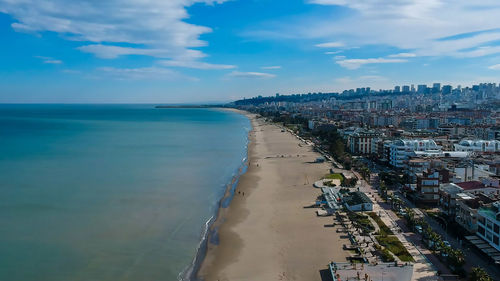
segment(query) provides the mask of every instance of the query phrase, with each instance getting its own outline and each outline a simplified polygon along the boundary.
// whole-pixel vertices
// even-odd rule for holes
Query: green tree
[[[448,262],[450,266],[452,266],[455,271],[459,271],[462,268],[465,263],[465,256],[462,250],[458,249],[454,249],[450,248],[448,254]]]
[[[493,280],[483,268],[479,267],[473,267],[472,270],[469,280],[472,281],[493,281]]]
[[[381,180],[379,186],[380,191],[382,198],[386,199],[387,195],[387,190],[388,190],[386,185],[384,181]]]
[[[406,208],[406,216],[407,222],[410,227],[414,227],[412,226],[416,225],[415,213],[414,210],[410,209],[411,208]]]

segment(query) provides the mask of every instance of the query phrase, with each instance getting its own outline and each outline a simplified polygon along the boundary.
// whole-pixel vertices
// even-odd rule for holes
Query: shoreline
[[[342,244],[348,242],[326,224],[331,224],[331,218],[320,218],[315,215],[315,209],[304,208],[315,200],[320,191],[311,184],[329,171],[328,163],[311,164],[320,155],[288,132],[284,132],[276,125],[263,122],[254,114],[238,110],[228,109],[248,117],[252,125],[249,135],[247,150],[247,171],[239,176],[231,202],[227,208],[220,207],[214,222],[209,228],[202,258],[196,272],[192,276],[194,280],[290,280],[321,280],[321,271],[325,269],[330,261],[344,261],[348,254],[342,250]]]
[[[213,239],[218,240],[218,236],[217,231],[223,219],[221,214],[223,209],[227,209],[230,205],[239,181],[242,175],[246,173],[248,169],[249,159],[249,154],[251,142],[251,135],[254,130],[254,127],[252,121],[254,117],[249,112],[231,108],[212,108],[218,110],[229,111],[246,116],[249,119],[251,127],[248,133],[246,148],[246,155],[236,173],[228,184],[222,197],[218,200],[216,209],[213,215],[207,221],[205,224],[205,228],[198,246],[196,254],[191,264],[186,269],[179,273],[178,280],[182,281],[195,280],[199,280],[198,275],[208,252],[208,244],[216,242]]]

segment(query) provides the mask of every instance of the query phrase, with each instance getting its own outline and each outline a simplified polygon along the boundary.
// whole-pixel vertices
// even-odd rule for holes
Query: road
[[[473,248],[465,247],[464,246],[458,237],[455,237],[448,233],[446,231],[436,220],[430,217],[422,211],[424,218],[434,231],[443,237],[443,240],[449,241],[452,247],[456,249],[461,249],[465,254],[466,265],[465,263],[464,268],[469,274],[473,268],[479,266],[486,270],[490,276],[500,276],[500,270],[489,258],[484,256],[484,254],[477,249]],[[411,202],[405,198],[401,193],[401,197],[407,206],[413,209],[417,209],[415,205]]]
[[[415,260],[413,277],[412,280],[424,281],[438,280],[437,271],[445,274],[449,274],[449,270],[429,251],[423,247],[421,240],[416,237],[416,234],[410,232],[404,223],[392,210],[388,204],[383,202],[374,186],[362,179],[361,175],[354,171],[351,172],[358,178],[359,190],[370,196],[374,202],[373,211],[380,216],[381,220],[388,226],[403,244],[414,258]]]

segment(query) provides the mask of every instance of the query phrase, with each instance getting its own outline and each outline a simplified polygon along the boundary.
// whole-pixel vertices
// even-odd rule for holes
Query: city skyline
[[[91,1],[70,2],[61,0],[38,1],[14,1],[0,0],[0,34],[6,43],[1,46],[0,103],[32,102],[39,103],[170,103],[225,102],[258,95],[289,94],[313,92],[339,92],[352,88],[393,89],[395,85],[442,84],[469,86],[483,82],[497,83],[500,72],[500,25],[496,20],[500,7],[495,1],[442,1],[380,1],[376,3],[369,1],[316,0],[304,1],[216,1],[178,0],[165,2],[157,1],[109,1],[103,4]]]

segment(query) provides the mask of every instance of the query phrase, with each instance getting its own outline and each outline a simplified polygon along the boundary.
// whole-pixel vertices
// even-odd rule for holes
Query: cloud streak
[[[273,70],[280,69],[283,67],[279,66],[265,66],[261,67],[261,69],[268,70]]]
[[[399,53],[397,54],[393,54],[388,56],[388,57],[393,58],[409,58],[416,57],[417,55],[413,53]]]
[[[44,64],[61,64],[64,62],[61,60],[55,59],[50,57],[40,56],[35,56],[35,58],[37,58],[43,61]]]
[[[267,79],[276,77],[276,75],[268,73],[256,72],[246,72],[234,71],[227,75],[230,77],[241,78],[250,78]]]
[[[235,65],[213,64],[197,61],[192,61],[170,60],[164,60],[159,62],[160,65],[171,67],[175,67],[188,68],[206,70],[216,70],[233,69],[237,67]]]
[[[403,63],[408,61],[404,59],[399,59],[377,58],[369,58],[367,59],[345,59],[337,61],[336,63],[345,68],[352,70],[357,69],[364,65],[369,64],[376,64],[397,63]]]
[[[97,70],[98,77],[106,77],[118,80],[177,80],[181,79],[196,80],[195,78],[189,77],[184,76],[179,73],[172,70],[166,68],[156,67],[132,68],[99,67]]]
[[[319,48],[337,48],[342,47],[345,45],[341,42],[328,42],[324,43],[316,44],[315,46]]]

